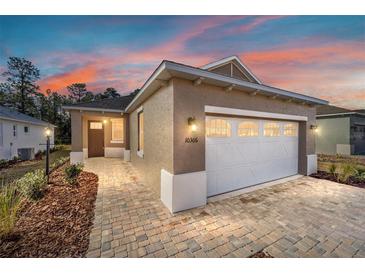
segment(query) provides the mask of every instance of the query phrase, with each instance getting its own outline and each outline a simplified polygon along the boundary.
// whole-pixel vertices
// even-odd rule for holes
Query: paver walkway
[[[146,186],[139,182],[137,173],[131,164],[118,159],[91,158],[86,161],[85,168],[99,175],[99,186],[96,204],[94,225],[90,237],[90,242],[87,257],[248,257],[259,251],[263,250],[274,257],[365,257],[365,190],[328,181],[305,177],[286,183],[248,193],[235,197],[209,203],[204,207],[187,211],[173,215],[165,208],[157,196]]]

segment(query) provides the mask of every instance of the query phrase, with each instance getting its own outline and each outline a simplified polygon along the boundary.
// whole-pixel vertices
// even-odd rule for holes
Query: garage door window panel
[[[243,121],[245,122],[240,122],[238,128],[238,136],[241,137],[251,137],[258,136],[259,134],[259,126],[258,122],[254,121]]]
[[[287,123],[285,124],[284,125],[284,136],[289,136],[294,137],[298,136],[298,131],[297,124],[293,123]]]
[[[231,135],[231,126],[229,122],[223,119],[211,119],[206,121],[206,136],[209,137],[230,137]]]
[[[264,136],[269,137],[275,137],[280,136],[280,124],[277,122],[265,122],[264,125]]]

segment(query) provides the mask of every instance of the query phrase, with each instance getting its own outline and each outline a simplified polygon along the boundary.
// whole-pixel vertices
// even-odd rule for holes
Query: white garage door
[[[258,184],[293,175],[298,174],[298,123],[290,121],[279,121],[255,119],[231,118],[207,116],[206,121],[206,166],[208,185],[208,197]]]

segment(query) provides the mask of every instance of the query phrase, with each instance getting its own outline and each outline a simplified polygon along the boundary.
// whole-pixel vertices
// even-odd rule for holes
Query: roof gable
[[[19,112],[10,108],[2,106],[0,106],[0,119],[1,119],[20,122],[38,125],[43,126],[55,126],[47,122],[30,116]]]
[[[226,58],[207,64],[200,68],[219,74],[227,76],[241,80],[248,81],[253,83],[262,84],[262,83],[248,68],[237,56],[231,56]]]

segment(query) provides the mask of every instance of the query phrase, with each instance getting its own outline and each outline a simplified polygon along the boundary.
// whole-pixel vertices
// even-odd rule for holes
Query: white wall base
[[[307,175],[309,175],[317,172],[317,155],[315,154],[311,154],[313,155],[307,155]]]
[[[161,171],[161,200],[168,209],[173,213],[197,207],[206,205],[207,197],[207,180],[206,171],[197,172],[174,175],[163,169]]]
[[[113,158],[123,158],[124,152],[124,148],[112,147],[105,147],[104,152],[104,157]]]
[[[70,163],[72,164],[83,163],[84,161],[84,159],[83,152],[71,152],[70,155]]]
[[[130,150],[124,150],[124,161],[130,161]]]
[[[352,150],[352,146],[349,144],[336,144],[336,153],[342,155],[351,155]]]
[[[83,148],[83,155],[84,159],[87,159],[88,157],[88,148]]]

